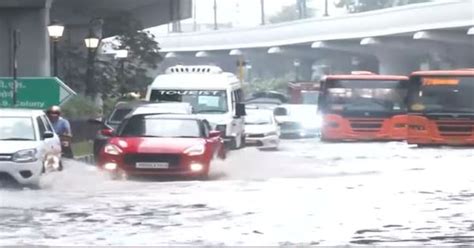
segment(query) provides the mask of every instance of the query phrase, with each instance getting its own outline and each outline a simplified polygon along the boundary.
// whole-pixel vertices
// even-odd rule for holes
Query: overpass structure
[[[0,76],[12,76],[12,30],[20,30],[21,43],[18,52],[18,72],[20,76],[50,76],[50,41],[47,31],[47,27],[52,20],[58,20],[65,25],[65,42],[82,44],[90,29],[91,20],[116,16],[126,10],[143,23],[145,27],[151,27],[177,20],[191,17],[191,0],[0,0]],[[104,35],[113,35],[104,30]]]
[[[370,70],[381,73],[406,74],[423,66],[431,68],[460,67],[474,67],[474,0],[448,0],[435,2],[410,5],[337,17],[318,18],[244,29],[234,29],[197,33],[175,34],[158,37],[163,52],[166,52],[167,63],[214,63],[221,64],[228,69],[235,68],[236,56],[260,67],[273,68],[277,71],[286,70],[294,66],[308,79],[319,65],[323,65],[331,71]]]

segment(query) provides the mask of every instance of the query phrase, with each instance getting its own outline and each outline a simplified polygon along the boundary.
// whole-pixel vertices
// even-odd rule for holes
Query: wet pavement
[[[281,151],[260,151],[254,148],[248,148],[232,153],[226,161],[215,163],[210,181],[170,181],[166,182],[146,181],[111,181],[93,167],[77,163],[68,163],[64,172],[49,175],[44,179],[42,190],[0,190],[0,245],[210,245],[446,245],[474,245],[474,149],[417,149],[401,143],[376,143],[326,144],[310,139],[283,141]]]

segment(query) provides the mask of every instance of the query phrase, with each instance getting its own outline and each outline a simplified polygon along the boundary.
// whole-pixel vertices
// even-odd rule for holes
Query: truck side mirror
[[[244,103],[237,103],[236,106],[236,117],[241,117],[246,116],[246,107]]]

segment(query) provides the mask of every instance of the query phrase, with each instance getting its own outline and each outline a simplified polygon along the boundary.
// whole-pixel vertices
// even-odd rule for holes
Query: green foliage
[[[275,15],[270,17],[269,20],[270,23],[278,23],[292,21],[300,19],[300,16],[297,4],[293,4],[291,5],[283,6],[281,10],[276,14]],[[314,17],[315,15],[315,10],[310,8],[306,8],[306,16],[307,18]]]
[[[341,7],[339,8],[345,7],[349,13],[355,13],[368,11],[386,8],[391,7],[418,3],[429,2],[432,0],[341,0],[337,2],[336,7]]]
[[[286,93],[288,85],[288,83],[294,79],[294,74],[290,73],[282,77],[277,78],[261,79],[256,79],[252,81],[252,82],[245,85],[245,90],[246,94],[250,94],[254,92],[263,91],[277,91],[282,93]]]
[[[94,103],[87,98],[82,96],[78,96],[74,97],[62,107],[62,111],[64,116],[69,119],[82,119],[96,116],[97,114],[101,112],[94,104]]]
[[[94,66],[93,85],[86,85],[87,56],[82,45],[65,45],[60,49],[61,65],[62,65],[60,77],[73,89],[81,94],[88,93],[102,93],[104,99],[116,99],[129,92],[134,91],[143,92],[153,79],[148,76],[148,72],[155,69],[162,60],[159,50],[159,46],[152,34],[143,30],[141,23],[130,14],[124,12],[117,16],[105,19],[103,28],[105,37],[115,36],[113,49],[121,50],[125,49],[129,51],[128,56],[125,60],[117,60],[107,56],[100,56],[93,58]]]

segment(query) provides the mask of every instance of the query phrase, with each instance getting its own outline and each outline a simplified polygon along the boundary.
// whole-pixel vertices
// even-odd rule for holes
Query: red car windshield
[[[154,116],[135,116],[125,122],[121,132],[120,131],[120,136],[125,137],[164,137],[187,138],[197,138],[201,137],[201,129],[198,121],[190,119],[176,119],[162,118]]]

